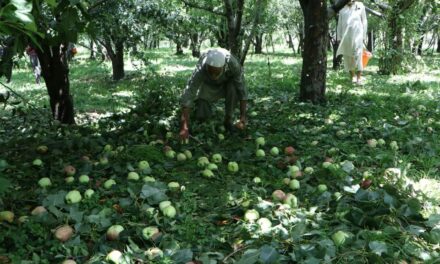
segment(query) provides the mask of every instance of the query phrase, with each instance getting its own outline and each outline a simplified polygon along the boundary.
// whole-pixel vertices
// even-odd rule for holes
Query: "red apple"
[[[289,146],[284,149],[284,153],[287,155],[292,155],[295,151],[295,149],[291,146]]]

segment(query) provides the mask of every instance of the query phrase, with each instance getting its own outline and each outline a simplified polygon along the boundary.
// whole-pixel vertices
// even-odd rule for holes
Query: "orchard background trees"
[[[175,45],[176,54],[183,54],[185,48],[190,48],[193,56],[198,57],[202,46],[220,46],[230,50],[244,65],[248,52],[263,53],[263,46],[270,47],[269,51],[276,52],[278,48],[274,43],[274,39],[286,39],[280,44],[292,48],[292,54],[301,53],[303,58],[301,80],[299,84],[300,100],[317,103],[325,101],[328,47],[329,47],[329,25],[335,13],[344,6],[347,1],[321,1],[244,0],[236,1],[225,0],[195,1],[191,0],[131,1],[80,1],[52,0],[50,1],[6,1],[2,3],[3,16],[0,22],[3,38],[2,73],[11,72],[13,54],[20,54],[28,44],[38,47],[38,52],[54,118],[64,123],[74,123],[74,113],[73,102],[69,92],[70,86],[68,64],[65,60],[69,46],[78,41],[78,36],[88,40],[87,46],[91,49],[91,57],[94,58],[94,52],[104,50],[103,56],[110,59],[112,66],[112,78],[116,81],[122,79],[125,75],[124,65],[126,61],[124,54],[143,54],[143,50],[158,47],[164,39]],[[379,60],[379,72],[383,74],[394,74],[411,68],[410,63],[415,55],[423,53],[424,49],[434,50],[438,42],[438,3],[433,1],[391,0],[387,1],[364,1],[370,14],[370,29],[367,47],[374,50],[374,54]],[[338,58],[334,58],[334,69],[338,69]],[[146,60],[145,56],[137,56]],[[333,45],[334,51],[338,47]]]

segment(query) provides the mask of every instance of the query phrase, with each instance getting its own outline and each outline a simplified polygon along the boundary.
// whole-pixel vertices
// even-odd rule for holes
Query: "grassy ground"
[[[8,106],[0,112],[3,121],[0,125],[0,159],[10,164],[0,168],[4,196],[0,200],[0,210],[12,210],[18,216],[27,214],[34,207],[43,203],[51,212],[42,218],[32,217],[27,225],[2,223],[7,233],[0,234],[0,255],[17,261],[39,258],[41,263],[54,263],[66,258],[73,258],[78,262],[99,263],[111,249],[121,250],[132,259],[147,260],[145,249],[158,246],[167,257],[156,262],[167,263],[196,259],[208,263],[256,262],[273,263],[405,263],[397,261],[412,261],[416,263],[436,263],[439,258],[438,239],[439,235],[440,171],[440,104],[440,56],[434,56],[413,60],[411,73],[394,76],[378,76],[375,58],[365,72],[366,82],[364,86],[353,86],[342,71],[328,71],[327,104],[320,106],[297,102],[301,60],[286,53],[249,56],[245,68],[247,84],[251,97],[249,105],[249,126],[247,132],[220,140],[222,113],[221,103],[217,105],[218,118],[207,124],[191,124],[193,137],[188,145],[180,145],[175,138],[178,127],[178,98],[197,60],[188,55],[174,56],[168,48],[149,52],[150,64],[140,71],[137,64],[126,62],[127,77],[119,82],[111,81],[109,63],[88,62],[80,56],[71,66],[71,87],[80,126],[66,127],[48,123],[47,111],[19,110],[20,105]],[[30,69],[23,68],[14,73],[11,87],[39,108],[48,103],[44,85],[33,84]],[[149,160],[151,167],[151,176],[157,179],[156,185],[135,183],[125,180],[128,171],[136,171],[143,176],[150,173],[137,169],[139,160]],[[200,156],[211,157],[216,152],[224,157],[212,179],[203,177],[197,163]],[[52,238],[49,230],[65,222],[73,226],[78,231],[73,240],[61,245]],[[64,204],[64,195],[71,189],[83,190],[93,187],[97,197],[82,202],[78,205]],[[274,202],[270,195],[277,189],[297,195],[299,205],[292,211]],[[76,175],[89,174],[93,183],[65,185],[63,167],[69,164],[74,165],[78,171]],[[246,221],[244,215],[249,209],[255,209],[272,223],[269,234],[262,232],[261,225]],[[176,218],[168,219],[156,207],[161,193],[165,193],[178,211]],[[299,190],[292,190],[284,182],[289,170],[288,165],[296,165],[305,175],[297,178],[302,186]],[[164,155],[163,142],[177,152],[191,151],[194,157],[189,162],[179,162]],[[104,234],[109,224],[122,224],[126,230],[119,241],[107,241]],[[152,241],[142,238],[142,228],[149,225],[157,225],[162,233],[161,239]],[[271,156],[269,152],[274,145],[282,151],[287,145],[296,148],[294,155]],[[265,137],[266,158],[256,157],[255,138]],[[186,187],[182,192],[164,192],[169,181],[176,181]],[[53,187],[44,190],[35,183],[45,175],[53,181]],[[110,190],[102,188],[102,182],[111,177],[119,184]],[[333,236],[338,231],[345,232],[347,241],[339,245]],[[229,173],[228,161],[237,161],[240,168],[238,173]],[[359,189],[359,181],[371,179],[372,185],[368,190]],[[43,155],[34,150],[41,145],[48,146],[49,152]],[[31,165],[35,159],[42,159],[43,167]],[[111,145],[113,151],[103,151],[104,145]],[[328,190],[320,192],[318,186],[325,184]],[[323,167],[324,160],[330,162],[329,167]],[[23,241],[32,241],[26,248]],[[86,155],[92,162],[83,161]],[[119,113],[106,119],[112,113]]]

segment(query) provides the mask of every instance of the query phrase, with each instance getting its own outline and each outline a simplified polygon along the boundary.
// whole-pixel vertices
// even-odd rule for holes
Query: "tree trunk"
[[[301,31],[298,35],[299,35],[299,41],[297,51],[297,53],[302,55],[303,51],[304,43],[304,35]]]
[[[415,0],[399,0],[389,9],[390,13],[388,15],[387,32],[386,41],[385,39],[386,46],[386,50],[385,55],[379,59],[379,72],[386,75],[393,74],[397,74],[401,66],[403,59],[403,24],[402,18],[405,13],[415,2]]]
[[[417,52],[416,54],[421,56],[422,54],[423,44],[424,40],[424,36],[422,36],[419,40],[417,47]]]
[[[228,30],[228,47],[232,54],[241,60],[242,53],[241,55],[242,42],[242,22],[244,7],[244,0],[236,0],[234,5],[232,0],[224,0]]]
[[[310,101],[314,103],[317,103],[325,101],[326,82],[326,72],[327,60],[326,56],[328,39],[328,29],[327,2],[320,0],[300,0],[300,4],[304,15],[304,50],[302,55],[303,61],[300,86],[300,101]]]
[[[437,53],[440,53],[440,34],[438,34],[437,37],[437,51],[436,49]]]
[[[256,34],[255,39],[255,54],[262,54],[263,52],[263,35],[265,34],[261,33],[258,33],[260,34]]]
[[[90,41],[90,53],[89,60],[93,60],[97,59],[95,57],[94,45],[94,42],[91,38]]]
[[[183,53],[183,48],[182,44],[180,40],[176,40],[178,41],[175,41],[176,45],[176,51],[175,55],[183,55],[184,51]]]
[[[374,46],[374,32],[371,30],[369,30],[367,34],[368,38],[367,45],[367,49],[371,52],[373,52]]]
[[[122,40],[111,41],[109,38],[106,38],[104,43],[103,44],[112,63],[112,78],[116,81],[121,79],[125,76],[124,65],[124,41]],[[112,43],[114,43],[115,48],[113,50]]]
[[[192,56],[196,58],[200,57],[200,51],[201,43],[199,33],[192,33],[191,36],[191,46]]]
[[[70,93],[69,70],[65,54],[67,50],[67,44],[63,45],[49,46],[40,42],[41,49],[43,50],[37,49],[37,53],[42,70],[42,75],[45,81],[50,100],[50,104],[53,116],[54,119],[66,124],[75,124],[73,101]]]

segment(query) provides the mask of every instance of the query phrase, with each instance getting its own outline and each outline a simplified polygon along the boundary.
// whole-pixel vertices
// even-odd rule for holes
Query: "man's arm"
[[[179,136],[181,140],[187,140],[189,137],[189,116],[190,108],[188,107],[182,107],[181,112],[181,123]]]

